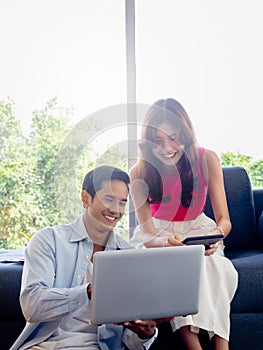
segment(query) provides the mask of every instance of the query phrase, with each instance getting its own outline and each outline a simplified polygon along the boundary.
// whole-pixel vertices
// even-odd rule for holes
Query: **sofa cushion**
[[[224,181],[230,218],[232,225],[232,230],[225,240],[226,251],[239,250],[248,250],[257,248],[256,224],[254,200],[250,180],[246,170],[242,167],[238,167],[223,167]],[[206,214],[214,219],[211,203],[208,196],[205,211]]]
[[[229,348],[232,350],[262,350],[263,346],[262,338],[263,320],[262,313],[254,313],[231,313],[231,327]]]
[[[263,249],[252,249],[254,250],[249,250],[235,251],[231,251],[225,252],[225,256],[231,260],[239,258],[249,257],[254,256],[259,254],[263,254]]]
[[[257,254],[238,258],[235,258],[231,260],[233,264],[238,272],[238,278],[239,278],[237,291],[232,301],[231,306],[231,313],[262,313],[263,311],[263,252]]]

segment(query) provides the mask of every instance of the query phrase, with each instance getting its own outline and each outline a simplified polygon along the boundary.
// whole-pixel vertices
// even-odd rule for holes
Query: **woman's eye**
[[[162,143],[162,139],[158,139],[156,141],[155,139],[155,143],[158,145],[161,145]]]

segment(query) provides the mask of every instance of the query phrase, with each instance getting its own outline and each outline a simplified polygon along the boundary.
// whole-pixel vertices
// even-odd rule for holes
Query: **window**
[[[195,127],[199,144],[214,150],[218,153],[232,151],[251,156],[257,159],[263,159],[263,151],[260,145],[263,123],[263,108],[261,95],[263,76],[263,54],[262,43],[263,24],[261,18],[261,1],[247,1],[229,0],[216,1],[202,0],[198,1],[192,0],[181,1],[165,0],[146,0],[142,1],[136,0],[136,9],[137,101],[150,104],[160,98],[173,97],[182,103],[192,120]]]
[[[127,124],[127,116],[123,109],[127,100],[125,14],[125,0],[78,0],[37,2],[33,0],[3,0],[1,4],[0,21],[0,38],[2,47],[0,70],[0,102],[13,100],[13,108],[0,111],[5,119],[0,135],[1,141],[8,137],[12,147],[5,153],[5,146],[1,148],[0,180],[8,174],[8,190],[4,182],[0,182],[3,201],[1,202],[2,214],[11,211],[8,221],[0,219],[0,239],[12,231],[15,237],[22,231],[26,238],[39,227],[55,223],[58,218],[53,211],[53,207],[41,203],[53,203],[60,194],[55,192],[54,181],[50,175],[55,173],[55,158],[62,141],[69,142],[70,137],[65,138],[69,131],[62,120],[60,125],[48,117],[55,110],[70,119],[71,127],[75,125],[82,132],[82,123],[90,124],[92,131],[87,133],[88,139],[81,140],[77,146],[84,162],[83,144],[94,147],[93,154],[96,158],[120,144],[121,150],[127,155],[127,129],[134,134],[134,125]],[[253,2],[233,0],[223,0],[219,2],[187,0],[179,2],[172,0],[135,0],[135,43],[136,75],[134,81],[128,81],[134,89],[134,97],[137,101],[137,120],[139,125],[149,104],[161,98],[174,97],[184,105],[195,127],[199,144],[218,153],[233,151],[256,159],[263,160],[261,141],[263,106],[261,100],[261,87],[263,79],[263,52],[261,42],[263,27],[261,19],[261,1],[257,0]],[[9,117],[12,113],[21,124],[23,133],[18,138],[19,128]],[[256,177],[262,182],[261,165],[255,167]],[[44,197],[32,195],[42,187],[46,191]],[[136,146],[134,142],[128,159],[136,157]],[[43,156],[51,157],[51,152],[54,159],[43,164]],[[32,135],[30,127],[33,119],[36,129]],[[29,182],[31,178],[36,178],[36,187]],[[35,152],[36,145],[41,146],[41,152]],[[92,166],[93,160],[89,153],[87,158]],[[42,183],[43,177],[48,178],[49,183]],[[91,116],[99,123],[92,125]],[[125,161],[120,156],[119,163]]]
[[[126,63],[125,40],[125,2],[117,0],[103,0],[93,1],[89,0],[67,1],[62,0],[38,2],[31,0],[20,1],[16,0],[1,1],[0,21],[0,37],[2,48],[0,71],[0,101],[13,101],[14,109],[10,110],[9,106],[1,105],[3,109],[8,106],[3,116],[6,123],[12,113],[21,124],[25,141],[21,135],[18,139],[19,129],[15,123],[6,125],[0,132],[0,137],[6,138],[5,130],[13,129],[8,141],[15,147],[0,155],[6,166],[0,169],[0,178],[5,179],[6,183],[0,182],[3,201],[0,205],[2,209],[0,236],[5,247],[22,246],[36,229],[59,221],[55,200],[61,193],[55,193],[53,174],[57,165],[55,158],[61,143],[67,134],[64,124],[48,118],[55,113],[69,117],[71,126],[77,125],[92,114],[96,119],[99,111],[126,102]],[[111,138],[108,124],[104,131],[104,125],[100,124],[95,127],[85,144],[94,143],[95,148],[93,155],[105,151],[105,143],[111,147]],[[30,126],[33,118],[38,130],[33,130],[36,136],[32,138]],[[14,238],[5,240],[9,234]],[[105,142],[103,146],[98,145],[101,141]],[[37,190],[43,194],[36,196]],[[31,180],[37,179],[34,186]],[[94,160],[89,158],[89,165]],[[73,109],[65,111],[68,107]],[[41,147],[40,152],[36,146]]]
[[[42,107],[50,98],[57,97],[60,106],[74,106],[73,123],[98,110],[112,105],[126,102],[125,51],[125,17],[124,2],[117,0],[104,0],[92,1],[88,0],[68,1],[63,0],[38,2],[31,0],[20,1],[16,0],[5,0],[1,2],[0,23],[0,37],[2,45],[0,72],[1,77],[0,86],[0,98],[4,100],[8,95],[15,103],[17,117],[22,121],[23,128],[27,133],[31,120],[31,115],[34,110]]]

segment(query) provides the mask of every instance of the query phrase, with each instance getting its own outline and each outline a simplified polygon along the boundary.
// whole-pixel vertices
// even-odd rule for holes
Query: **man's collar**
[[[114,230],[111,230],[109,234],[109,236],[105,250],[114,250],[118,249],[117,241],[116,236]]]
[[[91,238],[90,238],[88,233],[84,224],[84,215],[82,215],[76,220],[71,224],[72,229],[72,233],[70,238],[69,241],[72,242],[77,242],[86,239],[88,239],[88,241],[92,242]],[[118,248],[116,241],[116,236],[113,229],[109,232],[109,236],[105,250],[114,250]]]
[[[83,219],[83,215],[82,215],[72,223],[71,224],[72,231],[71,236],[69,240],[71,242],[75,242],[83,240],[87,238],[87,236],[89,240],[89,237],[86,230]]]

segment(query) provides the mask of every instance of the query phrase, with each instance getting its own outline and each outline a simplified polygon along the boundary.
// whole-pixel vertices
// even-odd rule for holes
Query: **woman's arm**
[[[147,200],[149,191],[148,186],[143,179],[139,178],[138,173],[137,164],[130,170],[131,187],[131,191],[130,191],[133,201],[138,222],[140,226],[140,230],[143,238],[143,242],[146,247],[160,247],[178,245],[183,245],[179,237],[175,234],[169,233],[169,237],[166,235],[158,236],[153,223],[151,211],[149,203]]]
[[[207,163],[208,173],[208,192],[211,202],[215,218],[217,229],[214,230],[214,233],[221,233],[222,230],[225,238],[228,235],[231,229],[231,224],[227,204],[225,190],[224,185],[222,168],[218,156],[214,152],[209,150],[205,150],[205,158]]]
[[[138,222],[142,231],[145,233],[154,235],[156,234],[152,219],[151,211],[150,206],[147,200],[148,198],[149,191],[147,183],[143,179],[139,178],[137,164],[130,170],[131,189],[130,192],[133,201]]]
[[[131,196],[133,201],[138,222],[140,226],[140,230],[143,238],[143,242],[146,247],[160,246],[164,246],[166,239],[165,237],[157,237],[155,229],[153,223],[150,206],[147,200],[149,191],[148,186],[145,181],[138,176],[138,169],[136,163],[135,166],[131,168],[130,175],[131,184],[130,191]]]

